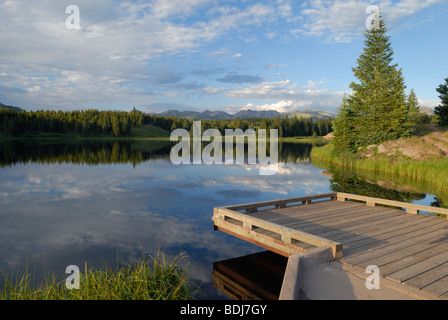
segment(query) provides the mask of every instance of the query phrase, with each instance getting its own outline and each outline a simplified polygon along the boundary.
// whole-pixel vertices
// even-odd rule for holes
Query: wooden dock
[[[227,206],[215,208],[213,216],[214,228],[232,235],[287,257],[293,254],[317,247],[330,246],[335,259],[347,266],[365,271],[368,266],[373,265],[379,267],[380,275],[385,278],[421,291],[425,296],[429,294],[439,298],[448,299],[448,219],[448,209],[407,203],[342,193],[329,193],[325,194]]]

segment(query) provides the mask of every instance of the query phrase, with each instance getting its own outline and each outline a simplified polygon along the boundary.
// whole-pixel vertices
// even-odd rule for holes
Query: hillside
[[[5,105],[1,103],[0,104],[0,108],[4,108],[13,110],[19,112],[23,110],[24,109],[22,109],[18,107],[11,106]]]
[[[361,158],[373,159],[378,159],[387,158],[392,161],[397,161],[405,159],[421,160],[422,161],[434,160],[448,158],[448,129],[444,128],[440,128],[434,123],[433,123],[417,131],[414,136],[407,138],[402,138],[397,140],[389,141],[376,145],[371,145],[357,153]]]
[[[301,111],[297,111],[288,113],[288,116],[294,116],[294,115],[300,118],[301,117],[307,118],[311,117],[316,119],[319,118],[324,118],[322,119],[328,118],[332,118],[335,116],[334,115],[328,112],[324,111],[319,111],[309,110],[308,109]]]

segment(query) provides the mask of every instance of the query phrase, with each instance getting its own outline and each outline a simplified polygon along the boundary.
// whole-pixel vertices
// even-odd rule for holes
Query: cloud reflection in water
[[[328,191],[329,178],[321,174],[322,170],[306,163],[290,164],[280,163],[280,173],[272,176],[260,176],[257,171],[243,166],[205,165],[192,165],[174,166],[167,160],[162,159],[143,163],[135,167],[130,164],[102,164],[94,166],[67,164],[21,164],[0,169],[2,180],[0,188],[0,269],[7,270],[14,268],[23,268],[27,262],[38,271],[64,272],[66,266],[72,264],[83,266],[86,261],[90,266],[101,267],[106,262],[110,264],[131,262],[142,253],[155,254],[159,248],[172,257],[185,250],[191,261],[191,277],[201,282],[208,293],[213,295],[211,280],[212,262],[244,255],[262,250],[257,247],[223,233],[213,231],[211,218],[214,207],[233,203],[250,202]]]

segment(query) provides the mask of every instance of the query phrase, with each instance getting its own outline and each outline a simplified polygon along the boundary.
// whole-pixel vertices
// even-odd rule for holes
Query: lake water
[[[340,176],[324,174],[325,169],[312,164],[309,157],[312,144],[280,144],[279,171],[276,175],[262,176],[254,165],[172,165],[169,156],[171,146],[169,142],[158,141],[154,142],[99,142],[63,143],[0,142],[0,269],[6,272],[22,270],[27,264],[38,280],[46,271],[64,275],[67,265],[77,265],[83,270],[85,263],[91,267],[99,268],[107,264],[111,265],[131,263],[142,254],[156,255],[159,249],[170,257],[185,252],[189,263],[187,270],[189,277],[202,288],[204,299],[229,299],[229,297],[213,287],[212,275],[214,263],[265,251],[256,246],[213,229],[212,216],[214,207],[335,191],[357,191],[394,199],[429,204],[434,201],[434,195],[416,190],[398,192],[345,173]]]

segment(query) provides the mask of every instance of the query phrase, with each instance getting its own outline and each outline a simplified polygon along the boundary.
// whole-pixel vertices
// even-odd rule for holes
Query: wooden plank
[[[387,228],[392,228],[389,230],[393,230],[393,228],[400,229],[400,223],[404,223],[405,219],[401,216],[386,216],[390,214],[386,212],[386,215],[380,216],[376,216],[376,215],[371,218],[360,221],[353,222],[351,225],[347,223],[343,224],[338,227],[341,229],[336,229],[328,235],[317,233],[315,234],[325,237],[336,240],[341,242],[346,243],[354,242],[359,240],[359,236],[365,235],[366,236],[373,237],[382,233]]]
[[[382,244],[379,244],[375,247],[369,249],[363,252],[359,250],[361,249],[356,247],[357,252],[361,252],[362,253],[354,254],[343,260],[347,263],[355,266],[365,261],[371,260],[374,265],[374,259],[389,253],[400,250],[407,247],[410,247],[421,242],[438,236],[442,236],[446,234],[446,231],[442,229],[443,227],[436,228],[435,226],[428,228],[424,228],[424,230],[417,230],[410,234],[407,234],[394,237],[391,239],[381,240]]]
[[[347,215],[319,221],[304,222],[288,225],[292,228],[296,228],[308,232],[315,234],[318,234],[331,231],[340,231],[337,233],[345,233],[346,236],[348,232],[343,230],[344,227],[356,225],[357,224],[376,221],[385,217],[385,215],[377,216],[377,212],[372,208],[364,208],[362,212],[349,212],[349,215]],[[391,213],[385,211],[389,217]],[[333,238],[336,236],[332,236],[327,238]]]
[[[448,275],[448,264],[444,263],[417,275],[410,279],[405,281],[404,283],[420,289],[429,285],[443,278]],[[442,294],[448,291],[448,288],[445,288],[445,290]]]
[[[399,223],[407,218],[400,215],[391,215],[386,211],[382,212],[375,214],[376,219],[374,221],[370,220],[368,222],[364,221],[359,224],[354,224],[347,226],[343,226],[343,229],[338,229],[326,232],[320,233],[316,233],[317,235],[328,238],[332,238],[342,233],[345,234],[347,233],[345,232],[362,233],[365,231],[369,231],[373,228],[376,229],[381,228],[385,225],[389,225]]]
[[[358,253],[362,252],[369,255],[372,250],[376,252],[384,247],[389,246],[397,242],[406,241],[410,240],[418,236],[424,236],[429,233],[439,231],[445,227],[442,225],[432,225],[421,228],[419,225],[415,225],[414,228],[409,229],[407,228],[405,233],[392,234],[388,236],[384,237],[379,237],[375,242],[375,239],[371,239],[374,241],[358,241],[353,243],[347,244],[347,249],[351,254]]]
[[[296,221],[292,220],[287,225],[292,228],[303,228],[307,225],[320,224],[324,225],[328,225],[336,223],[340,223],[341,220],[348,219],[359,220],[365,217],[371,218],[374,213],[378,212],[370,208],[362,207],[360,208],[354,208],[346,209],[342,211],[335,211],[328,215],[325,214],[312,216]]]
[[[328,210],[339,210],[342,208],[346,208],[348,206],[340,205],[335,201],[329,201],[325,203],[316,203],[311,205],[303,206],[304,205],[290,206],[285,208],[279,209],[272,209],[260,211],[248,215],[262,219],[271,219],[272,217],[285,216],[308,216],[316,214],[324,214]],[[353,205],[356,207],[361,207],[364,206],[360,203]]]
[[[387,277],[390,274],[396,273],[400,270],[407,268],[413,265],[428,259],[448,250],[448,241],[436,245],[432,245],[429,239],[428,241],[420,243],[419,245],[402,250],[402,255],[393,255],[398,258],[393,261],[386,263],[381,263],[381,274]]]
[[[374,218],[363,221],[361,223],[348,226],[343,226],[344,230],[350,231],[361,234],[363,233],[374,232],[380,229],[391,228],[400,228],[401,226],[413,224],[416,222],[413,220],[409,220],[407,216],[403,214],[392,214],[386,210],[386,211],[375,213]],[[329,234],[328,237],[332,238]],[[419,221],[425,221],[424,219]],[[326,235],[320,235],[324,237]],[[349,240],[347,238],[347,243]]]
[[[318,212],[312,212],[307,215],[297,215],[283,216],[277,217],[273,216],[269,218],[265,218],[265,220],[280,224],[294,228],[294,226],[306,223],[311,223],[314,221],[331,221],[341,219],[347,216],[355,214],[359,216],[366,214],[365,207],[360,208],[356,207],[354,208],[334,208],[330,210]]]
[[[417,225],[414,221],[409,221],[403,220],[400,224],[387,227],[381,227],[373,230],[369,232],[363,232],[359,234],[365,237],[375,238],[378,241],[395,238],[394,237],[427,227],[435,226],[440,227],[435,222],[431,221],[423,221]],[[339,237],[332,237],[332,239],[339,239],[336,241],[341,241],[349,247],[353,243],[359,242],[359,237],[355,236],[343,238]],[[351,247],[355,247],[354,245]]]
[[[447,276],[443,278],[442,278],[435,282],[423,288],[422,290],[430,292],[446,298],[448,298],[448,276]]]
[[[293,210],[281,209],[285,212],[263,212],[263,214],[257,215],[255,214],[250,216],[257,218],[270,221],[274,221],[278,220],[279,221],[291,219],[304,218],[308,216],[319,215],[325,215],[325,207],[324,209],[320,208],[312,208],[312,210],[300,210],[300,212],[297,208],[294,212]]]
[[[353,210],[346,210],[344,213],[334,217],[329,217],[321,222],[322,224],[347,226],[352,225],[352,223],[360,224],[360,223],[368,221],[374,221],[379,219],[383,219],[386,217],[390,217],[395,216],[400,214],[399,212],[395,212],[385,209],[380,209],[364,207],[362,208],[357,208]]]
[[[413,245],[417,243],[431,238],[431,234],[428,233],[434,232],[434,235],[441,235],[442,233],[440,229],[432,228],[431,227],[432,231],[427,229],[420,231],[418,229],[417,234],[410,236],[409,233],[403,235],[396,236],[391,238],[387,237],[383,239],[378,239],[377,241],[371,242],[366,245],[364,241],[363,246],[354,247],[350,253],[351,257],[347,257],[347,263],[352,263],[350,264],[356,265],[360,263],[397,250],[405,248],[406,246]],[[352,244],[346,244],[347,247]]]
[[[376,257],[374,260],[367,260],[361,263],[357,264],[358,267],[365,268],[369,265],[374,264],[381,268],[381,273],[383,276],[387,276],[392,273],[410,266],[423,260],[428,259],[440,253],[448,250],[448,241],[434,249],[431,243],[432,239],[428,239],[410,247],[406,248],[386,254],[380,257]]]
[[[391,243],[394,237],[402,235],[417,229],[413,224],[407,226],[402,228],[397,228],[396,225],[394,231],[392,226],[390,232],[385,231],[386,228],[379,228],[370,232],[366,233],[354,234],[348,237],[342,234],[338,237],[331,237],[332,240],[337,241],[343,243],[344,247],[348,250],[356,247],[360,242],[364,245],[367,243]]]
[[[448,262],[448,250],[443,252],[425,260],[418,263],[412,265],[404,269],[402,269],[394,273],[389,274],[387,278],[393,279],[397,281],[404,282],[420,274],[425,271],[433,268],[444,263]]]

